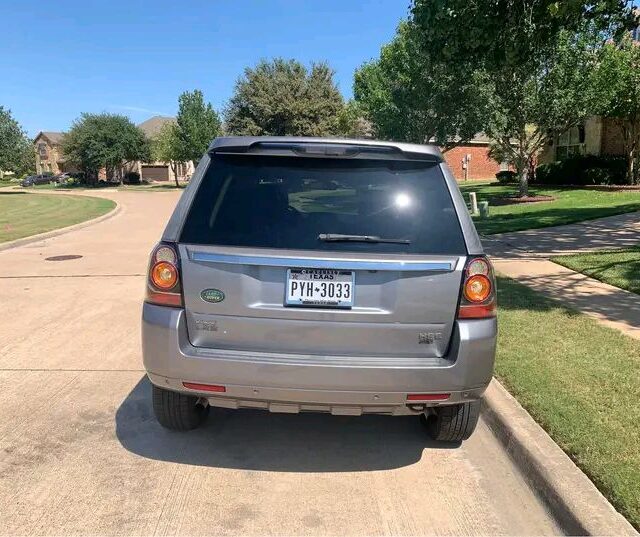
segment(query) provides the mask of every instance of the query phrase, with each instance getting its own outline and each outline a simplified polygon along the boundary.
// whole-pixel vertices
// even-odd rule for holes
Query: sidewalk
[[[571,307],[596,318],[606,325],[617,329],[633,338],[640,339],[640,296],[593,279],[552,262],[547,258],[557,255],[627,247],[640,244],[640,213],[636,212],[570,225],[494,235],[482,238],[485,250],[491,256],[497,271]]]

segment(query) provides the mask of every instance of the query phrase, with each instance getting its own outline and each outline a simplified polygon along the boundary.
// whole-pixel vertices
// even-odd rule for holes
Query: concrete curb
[[[111,200],[117,205],[108,212],[98,217],[61,228],[38,234],[25,237],[0,244],[0,252],[17,247],[36,242],[58,236],[96,224],[109,219],[117,215],[121,210],[121,205],[114,200]]]
[[[625,518],[620,515],[589,479],[495,378],[487,390],[483,399],[483,417],[518,468],[564,531],[571,535],[614,535],[635,536],[639,535]]]

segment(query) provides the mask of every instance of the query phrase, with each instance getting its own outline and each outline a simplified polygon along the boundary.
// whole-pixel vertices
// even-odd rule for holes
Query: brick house
[[[72,163],[68,163],[63,155],[61,146],[64,135],[62,132],[42,131],[35,137],[33,142],[36,155],[36,170],[37,174],[41,174],[49,172],[53,174],[58,174],[68,172],[77,172],[78,170]]]
[[[442,154],[453,173],[456,179],[460,181],[469,180],[482,180],[495,179],[495,175],[498,171],[509,169],[509,166],[505,163],[499,163],[489,157],[490,139],[482,133],[478,133],[474,138],[463,144],[453,147]]]
[[[36,155],[36,168],[37,174],[48,173],[58,174],[67,172],[71,173],[79,171],[78,167],[66,160],[62,150],[63,132],[42,131],[35,138],[33,142]],[[173,181],[175,177],[174,172],[169,163],[160,161],[148,162],[137,161],[128,164],[123,172],[138,172],[142,179],[157,181]],[[165,124],[175,122],[175,118],[159,116],[155,116],[137,125],[145,134],[151,140],[159,134]],[[177,174],[179,179],[184,179],[190,177],[195,169],[192,162],[177,164]],[[101,170],[99,174],[99,179],[107,179],[105,171]]]
[[[155,161],[146,163],[138,162],[132,166],[132,171],[137,171],[142,179],[146,180],[163,181],[175,180],[174,169],[166,162]],[[165,125],[175,123],[175,118],[163,116],[155,116],[137,125],[151,141],[159,135]],[[177,168],[178,179],[185,179],[191,176],[195,169],[192,161],[185,163],[178,163]]]
[[[621,127],[614,118],[599,116],[590,116],[583,123],[556,137],[545,147],[539,158],[539,163],[549,163],[576,155],[619,156],[625,156]]]
[[[540,154],[538,158],[538,165],[552,162],[576,155],[617,156],[625,156],[621,127],[614,118],[599,116],[590,116],[581,124],[560,135],[553,138]],[[507,163],[499,163],[491,159],[488,154],[491,140],[483,134],[478,134],[470,141],[444,152],[444,156],[456,179],[460,181],[464,180],[465,176],[464,162],[466,157],[470,157],[467,163],[467,180],[480,180],[493,179],[498,171],[509,169]]]

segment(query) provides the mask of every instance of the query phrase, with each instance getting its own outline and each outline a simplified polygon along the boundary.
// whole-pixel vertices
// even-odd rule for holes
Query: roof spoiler
[[[325,158],[357,158],[430,161],[435,163],[443,160],[439,149],[433,146],[364,140],[333,139],[321,138],[253,137],[228,137],[215,139],[209,149],[209,153],[243,153],[279,156],[295,156]]]

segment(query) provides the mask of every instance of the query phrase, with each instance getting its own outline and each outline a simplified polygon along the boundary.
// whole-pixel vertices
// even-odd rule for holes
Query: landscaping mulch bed
[[[601,191],[631,191],[640,192],[640,185],[578,185],[558,185],[557,188],[566,188],[583,189]]]
[[[572,189],[585,190],[608,191],[635,191],[640,192],[640,185],[573,185],[569,184],[559,185],[542,185],[534,182],[530,185],[535,188],[558,189]],[[494,186],[496,187],[505,186],[505,184],[497,182],[492,182],[487,186]],[[506,185],[517,188],[517,183]]]
[[[515,195],[511,196],[498,196],[489,198],[490,205],[496,206],[500,206],[516,204],[524,204],[555,201],[557,199],[555,197],[547,195],[539,195],[523,197]]]

